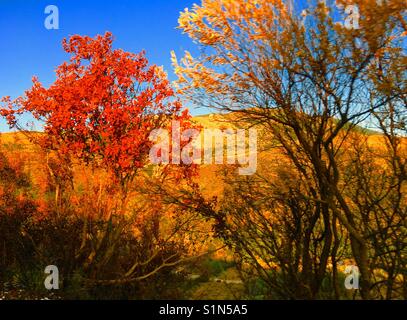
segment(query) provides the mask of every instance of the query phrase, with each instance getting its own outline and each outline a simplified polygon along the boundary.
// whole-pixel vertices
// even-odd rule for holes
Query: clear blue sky
[[[175,78],[172,72],[170,57],[170,53],[172,49],[180,56],[185,49],[195,53],[196,47],[187,36],[182,34],[181,30],[176,29],[179,12],[199,1],[189,0],[68,0],[0,0],[0,97],[7,96],[16,97],[22,95],[26,89],[31,88],[31,79],[33,75],[37,75],[42,83],[47,86],[55,80],[55,68],[69,57],[61,47],[61,40],[74,34],[89,35],[103,34],[107,31],[111,31],[115,38],[114,46],[134,53],[145,49],[150,63],[164,66],[171,80]],[[59,9],[59,30],[47,30],[44,26],[44,21],[47,16],[44,11],[48,5],[56,5]],[[0,132],[8,129],[4,122],[0,122]],[[201,109],[192,113],[204,113]]]

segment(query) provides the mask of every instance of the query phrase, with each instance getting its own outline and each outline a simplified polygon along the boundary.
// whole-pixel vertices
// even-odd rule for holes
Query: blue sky
[[[91,0],[0,0],[0,97],[7,96],[16,97],[22,95],[24,91],[31,87],[31,79],[33,75],[38,76],[41,82],[47,86],[55,80],[55,68],[69,57],[63,50],[61,46],[62,39],[74,34],[89,35],[103,34],[107,31],[111,31],[115,38],[114,46],[134,53],[145,49],[150,63],[164,66],[171,80],[175,79],[171,69],[170,53],[172,49],[180,56],[185,49],[194,52],[197,48],[186,35],[182,34],[181,30],[176,29],[179,12],[193,5],[194,0],[105,0],[101,1]],[[48,15],[43,12],[48,5],[56,5],[59,10],[59,30],[47,30],[44,26],[44,21]],[[5,122],[0,122],[0,131],[8,130]],[[202,110],[195,110],[193,114],[206,113]]]

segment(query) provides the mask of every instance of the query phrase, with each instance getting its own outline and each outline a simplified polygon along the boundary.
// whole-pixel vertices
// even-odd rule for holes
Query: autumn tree
[[[74,36],[63,42],[64,50],[71,55],[70,63],[64,63],[57,68],[57,80],[48,88],[44,88],[37,78],[33,77],[33,87],[27,91],[25,96],[12,101],[7,97],[2,100],[6,105],[2,110],[2,115],[6,117],[12,128],[18,126],[16,116],[28,112],[43,124],[45,133],[42,143],[46,148],[57,149],[61,152],[72,154],[85,161],[111,170],[122,184],[133,178],[139,168],[144,167],[150,146],[148,137],[153,129],[167,126],[170,119],[188,119],[187,111],[181,109],[181,105],[174,96],[174,92],[163,70],[156,66],[149,66],[144,53],[134,54],[111,48],[113,39],[109,32],[104,35],[93,38],[85,36]]]
[[[201,47],[202,54],[195,58],[187,52],[179,62],[173,57],[180,91],[188,98],[209,107],[238,114],[241,122],[245,121],[251,126],[260,124],[268,129],[275,143],[291,161],[299,178],[306,186],[303,196],[313,204],[315,210],[310,217],[315,220],[314,227],[310,232],[315,235],[316,228],[322,228],[320,239],[323,245],[318,257],[314,262],[324,267],[333,260],[335,269],[335,257],[331,255],[337,247],[337,223],[349,234],[351,252],[361,272],[361,294],[364,299],[374,297],[374,267],[371,263],[375,255],[369,248],[372,238],[365,225],[374,219],[369,211],[359,214],[344,190],[344,169],[342,165],[344,151],[348,148],[348,133],[356,128],[356,124],[383,124],[378,127],[391,128],[393,137],[399,136],[404,124],[406,97],[406,68],[405,39],[406,33],[405,0],[378,1],[372,0],[338,1],[314,1],[301,12],[291,1],[271,0],[228,1],[222,0],[203,0],[201,5],[194,5],[191,11],[187,9],[180,16],[178,27]],[[347,16],[346,5],[357,7],[359,15],[351,17]],[[234,248],[240,249],[246,244],[234,242]],[[406,177],[401,175],[398,183],[405,184]],[[314,286],[318,287],[322,278],[318,276]],[[357,24],[349,24],[349,19],[357,19]],[[302,257],[300,262],[303,266],[308,262]],[[304,210],[297,207],[298,215]],[[321,271],[324,275],[327,269],[322,267]],[[405,209],[396,211],[401,214]],[[232,216],[236,211],[229,211]]]
[[[77,35],[63,41],[63,48],[71,56],[70,60],[59,66],[56,71],[57,80],[46,89],[37,78],[33,78],[33,86],[23,96],[14,100],[4,97],[0,112],[12,128],[16,128],[29,135],[45,154],[50,181],[55,187],[57,216],[77,214],[71,220],[78,221],[83,231],[73,234],[79,237],[70,246],[69,254],[64,271],[70,276],[75,269],[84,273],[86,286],[136,283],[183,262],[183,258],[193,252],[187,249],[194,244],[185,242],[192,221],[191,210],[177,209],[173,205],[165,203],[163,196],[148,194],[146,186],[152,188],[154,183],[160,183],[175,192],[183,187],[188,188],[190,179],[195,173],[193,166],[160,166],[153,169],[149,163],[149,152],[154,142],[148,138],[153,130],[170,128],[172,119],[179,121],[182,129],[192,126],[188,112],[178,100],[162,68],[149,64],[143,52],[136,54],[113,48],[113,35],[107,32],[104,36],[90,37]],[[21,123],[20,116],[28,113],[43,126],[43,134],[31,135]],[[82,192],[73,189],[78,186],[80,180]]]
[[[352,210],[363,222],[363,229],[369,240],[367,244],[370,255],[370,266],[374,270],[372,284],[376,295],[383,299],[393,299],[397,297],[406,297],[406,285],[404,277],[407,261],[405,257],[407,246],[405,223],[407,218],[406,177],[406,158],[407,145],[404,137],[400,142],[396,142],[397,136],[390,140],[385,136],[374,136],[362,137],[358,134],[353,134],[349,138],[350,144],[346,159],[344,159],[343,168],[344,193]]]

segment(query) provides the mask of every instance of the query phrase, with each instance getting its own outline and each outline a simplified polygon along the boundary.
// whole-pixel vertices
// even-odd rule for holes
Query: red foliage
[[[174,92],[164,72],[156,66],[149,66],[144,53],[134,54],[112,48],[112,33],[107,34],[94,38],[76,35],[63,42],[64,50],[71,55],[70,61],[59,66],[56,71],[57,79],[49,88],[44,88],[37,78],[33,77],[33,87],[25,93],[25,97],[11,101],[9,97],[2,99],[6,106],[0,109],[0,114],[7,119],[10,126],[17,126],[16,116],[29,111],[37,120],[43,121],[46,134],[42,142],[44,147],[57,150],[62,153],[75,155],[88,163],[93,163],[114,171],[120,179],[133,174],[139,168],[144,166],[151,146],[148,137],[153,129],[167,127],[171,119],[188,123],[189,115],[187,111],[182,112],[182,106],[174,96]]]

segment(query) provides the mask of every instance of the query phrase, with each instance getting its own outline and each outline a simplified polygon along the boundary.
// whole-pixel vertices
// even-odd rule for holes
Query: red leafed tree
[[[148,137],[153,129],[166,127],[171,120],[177,120],[187,126],[190,118],[187,110],[182,111],[182,106],[175,96],[166,75],[160,67],[148,65],[144,52],[137,54],[112,49],[113,38],[111,33],[107,33],[103,36],[92,37],[76,35],[62,42],[64,50],[71,55],[70,61],[59,66],[56,72],[58,79],[47,89],[34,76],[32,88],[25,93],[25,97],[12,100],[8,97],[2,99],[3,105],[0,109],[1,115],[6,118],[11,127],[19,127],[17,116],[28,112],[36,119],[44,123],[45,135],[41,138],[42,147],[57,150],[63,154],[72,154],[88,163],[96,164],[112,171],[121,183],[131,180],[139,169],[145,165],[151,144]]]
[[[154,142],[149,139],[153,129],[171,129],[172,120],[178,121],[182,130],[193,127],[188,111],[183,109],[163,70],[156,66],[150,66],[143,52],[135,54],[113,49],[112,45],[113,39],[110,33],[94,38],[83,36],[74,36],[62,43],[65,51],[71,55],[70,60],[58,67],[56,81],[47,89],[34,77],[32,87],[23,96],[13,101],[7,96],[0,105],[0,115],[6,118],[10,126],[22,130],[21,117],[26,112],[44,124],[44,134],[28,134],[45,152],[50,184],[55,192],[55,205],[49,207],[60,217],[80,218],[81,231],[73,236],[73,243],[64,243],[64,248],[72,248],[73,256],[61,258],[62,270],[72,275],[71,268],[78,267],[87,286],[130,283],[144,280],[157,274],[163,269],[175,266],[183,262],[192,251],[186,244],[193,243],[193,249],[205,241],[196,241],[188,230],[197,229],[195,212],[183,204],[184,189],[195,191],[196,186],[191,179],[196,172],[194,165],[184,166],[169,165],[157,167],[158,170],[138,170],[149,164],[149,153]],[[83,163],[90,165],[82,173]],[[74,188],[81,185],[81,191]],[[59,250],[54,254],[59,257]]]

